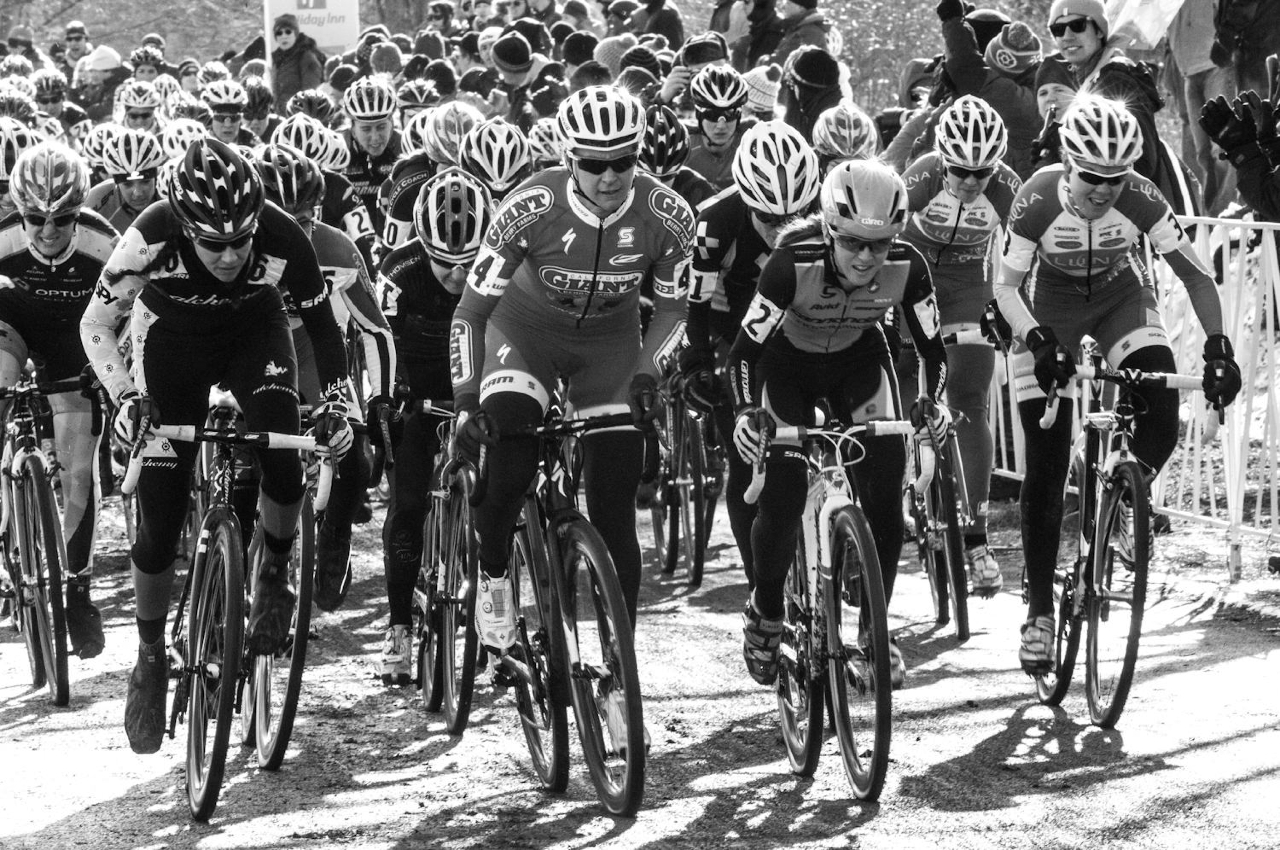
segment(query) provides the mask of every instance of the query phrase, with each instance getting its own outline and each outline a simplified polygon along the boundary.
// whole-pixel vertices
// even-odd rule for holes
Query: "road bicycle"
[[[1144,388],[1201,390],[1202,378],[1197,376],[1110,369],[1095,352],[1090,365],[1077,366],[1075,381],[1090,382],[1090,393],[1083,419],[1083,441],[1076,461],[1080,474],[1080,522],[1075,560],[1069,567],[1055,569],[1054,584],[1056,616],[1051,669],[1034,677],[1039,700],[1046,705],[1059,705],[1070,685],[1079,650],[1082,629],[1089,625],[1085,649],[1085,687],[1092,723],[1107,729],[1116,726],[1132,687],[1145,607],[1151,540],[1150,477],[1147,470],[1131,451],[1135,422],[1146,411],[1138,391]],[[1040,426],[1049,429],[1058,415],[1056,388],[1050,395]],[[1103,389],[1108,383],[1117,389],[1109,410],[1105,404]],[[1027,602],[1025,569],[1023,602]]]
[[[567,705],[571,703],[588,772],[602,804],[612,815],[629,817],[637,811],[643,797],[647,750],[631,622],[612,558],[597,530],[576,508],[582,454],[576,440],[585,432],[603,428],[633,427],[630,413],[567,420],[554,406],[542,424],[516,433],[539,439],[539,472],[528,491],[514,535],[509,564],[516,604],[517,639],[514,647],[495,662],[501,673],[515,683],[516,701],[526,739],[539,780],[547,790],[564,791],[568,781]],[[482,451],[476,501],[483,497],[488,453]]]
[[[180,719],[187,725],[186,779],[191,817],[202,822],[212,815],[220,795],[234,712],[240,712],[242,743],[255,746],[260,766],[274,771],[282,762],[295,717],[309,631],[314,555],[315,511],[323,510],[331,484],[332,466],[322,462],[314,499],[305,498],[289,567],[289,581],[297,597],[288,636],[273,656],[250,655],[245,644],[246,623],[261,553],[256,541],[249,551],[254,567],[246,576],[242,530],[232,503],[238,467],[249,460],[243,449],[289,449],[327,457],[328,450],[309,435],[238,431],[235,409],[221,405],[211,411],[206,427],[154,425],[144,420],[122,489],[127,494],[134,492],[141,465],[143,439],[194,442],[213,446],[200,463],[205,472],[201,491],[204,501],[193,562],[187,574],[172,627],[169,651],[170,677],[177,679],[170,716],[169,737],[173,738]]]
[[[808,464],[809,484],[794,561],[786,579],[777,700],[783,738],[793,772],[810,777],[817,767],[822,744],[824,704],[829,703],[845,772],[858,799],[877,800],[886,779],[891,733],[890,639],[882,573],[873,536],[845,467],[860,460],[865,450],[859,438],[913,434],[910,421],[886,420],[857,425],[778,426],[770,440],[801,441]],[[764,484],[764,464],[757,464],[744,499],[755,502]],[[768,422],[760,421],[759,433],[768,434]]]
[[[26,647],[33,688],[47,687],[55,706],[66,706],[70,698],[67,627],[64,600],[64,574],[67,562],[61,515],[52,485],[59,468],[52,454],[52,416],[44,396],[81,390],[79,378],[43,384],[29,375],[10,388],[0,389],[0,400],[8,404],[5,422],[0,519],[0,549],[3,553],[6,580],[0,592],[11,606],[14,625],[22,635]]]

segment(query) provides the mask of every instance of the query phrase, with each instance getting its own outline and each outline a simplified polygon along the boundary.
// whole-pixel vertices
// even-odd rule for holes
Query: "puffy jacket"
[[[748,16],[749,31],[746,35],[731,45],[732,63],[739,72],[744,73],[757,66],[761,59],[773,55],[778,48],[786,30],[785,22],[777,15],[774,0],[759,0],[753,6]]]
[[[317,44],[312,37],[300,33],[292,47],[288,50],[276,49],[272,55],[274,70],[274,91],[276,104],[281,107],[297,92],[318,87],[324,81],[323,66],[319,57]]]
[[[821,12],[814,10],[783,19],[784,32],[770,60],[784,68],[786,60],[800,46],[808,44],[827,49],[828,44],[827,35],[831,28],[831,24]]]

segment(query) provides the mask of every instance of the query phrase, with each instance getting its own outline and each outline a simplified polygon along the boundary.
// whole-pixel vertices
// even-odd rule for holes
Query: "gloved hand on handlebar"
[[[1034,374],[1042,391],[1048,395],[1053,387],[1065,387],[1076,372],[1076,363],[1070,350],[1060,344],[1051,328],[1044,326],[1037,326],[1028,333],[1026,342],[1034,357],[1035,363]]]
[[[715,375],[714,354],[709,351],[686,347],[679,352],[678,360],[685,401],[693,408],[704,413],[709,413],[720,400],[721,394],[718,382]]]
[[[402,436],[404,427],[403,418],[398,406],[390,396],[382,395],[375,395],[369,399],[367,406],[366,419],[370,444],[375,448],[384,449],[381,422],[382,416],[386,414],[390,440],[393,447],[398,444]]]
[[[341,460],[351,448],[354,442],[354,433],[348,420],[348,407],[340,392],[332,392],[327,395],[326,400],[313,411],[312,420],[317,444],[328,446],[331,458],[335,463]]]
[[[497,425],[485,411],[478,410],[469,414],[459,413],[459,422],[455,434],[455,450],[463,457],[473,461],[477,459],[483,446],[493,446],[497,444],[499,435]]]
[[[1224,334],[1214,334],[1207,338],[1204,347],[1205,372],[1202,385],[1206,398],[1219,409],[1224,408],[1232,403],[1242,387],[1242,379],[1239,367],[1234,358],[1234,354],[1230,340]]]
[[[942,446],[946,439],[952,422],[950,411],[944,405],[940,405],[927,396],[921,396],[912,403],[909,418],[921,439],[930,441],[936,448]]]
[[[656,380],[653,376],[645,373],[636,373],[631,380],[628,393],[628,401],[633,423],[636,428],[646,431],[653,429],[653,423],[661,409],[661,401]]]
[[[1013,342],[1013,334],[1011,326],[1001,312],[995,299],[991,299],[986,305],[980,319],[980,328],[984,338],[1002,351],[1007,353]]]
[[[760,407],[749,406],[742,409],[736,416],[733,434],[733,442],[739,454],[747,464],[756,464],[763,461],[767,443],[767,436],[757,427],[762,418],[769,420],[771,426],[765,430],[772,430],[770,417]]]
[[[150,397],[141,395],[137,390],[131,390],[123,395],[120,400],[114,422],[115,434],[121,442],[132,448],[139,437],[144,421],[151,425],[159,423],[159,411]]]

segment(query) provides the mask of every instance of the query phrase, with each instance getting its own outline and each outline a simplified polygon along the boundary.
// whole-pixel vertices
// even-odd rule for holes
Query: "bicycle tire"
[[[316,536],[316,524],[312,495],[308,490],[304,496],[299,521],[299,530],[294,543],[289,566],[291,584],[295,590],[295,605],[289,633],[283,646],[274,656],[259,655],[255,657],[252,673],[253,689],[253,708],[257,757],[261,769],[277,771],[283,762],[295,723],[308,647],[313,595]]]
[[[1104,728],[1113,728],[1118,721],[1131,691],[1139,647],[1145,604],[1150,541],[1150,504],[1145,477],[1137,461],[1125,461],[1116,465],[1110,476],[1110,485],[1104,492],[1101,519],[1095,530],[1091,585],[1085,606],[1089,630],[1086,646],[1086,692],[1092,723]],[[1132,551],[1131,564],[1123,563],[1118,552],[1121,536],[1127,537]],[[1127,496],[1131,509],[1130,516],[1126,518],[1122,509]]]
[[[1053,668],[1048,672],[1034,677],[1039,701],[1046,706],[1058,706],[1065,697],[1072,679],[1078,654],[1082,624],[1082,617],[1074,612],[1075,578],[1073,570],[1055,570],[1054,578],[1057,613],[1055,624]]]
[[[933,520],[938,526],[937,530],[942,546],[952,621],[958,643],[967,641],[970,636],[967,578],[962,526],[960,520],[951,452],[954,442],[948,442],[947,446],[937,454],[937,466],[929,490],[929,496],[933,504],[931,515]]]
[[[822,743],[824,688],[821,672],[815,670],[819,645],[813,627],[813,602],[805,574],[806,560],[802,529],[797,541],[795,559],[787,575],[784,594],[784,621],[779,658],[779,672],[777,684],[777,702],[783,741],[793,773],[807,777],[812,776],[818,764]]]
[[[440,646],[442,655],[443,709],[447,731],[452,735],[461,735],[466,728],[473,698],[478,656],[478,638],[474,626],[474,609],[477,590],[479,562],[470,501],[474,485],[474,473],[469,468],[459,469],[450,485],[449,494],[444,504],[447,511],[444,535],[444,579],[443,583]]]
[[[936,626],[944,626],[951,623],[950,583],[947,579],[941,551],[941,544],[934,529],[926,500],[928,495],[920,492],[909,481],[907,490],[914,527],[918,561],[928,580]]]
[[[564,577],[559,589],[565,637],[567,657],[578,661],[567,673],[578,733],[590,777],[602,804],[614,816],[629,817],[635,814],[643,798],[647,756],[644,735],[642,698],[635,656],[631,623],[613,562],[597,529],[579,518],[554,529],[560,545],[560,565],[552,565],[553,573]],[[602,699],[615,692],[621,692],[621,720],[625,728],[625,746],[616,742],[597,706],[597,688]]]
[[[674,575],[680,564],[684,546],[682,509],[683,505],[681,481],[686,445],[684,437],[685,429],[685,418],[677,409],[679,402],[674,398],[666,413],[668,424],[668,451],[664,460],[662,481],[664,494],[666,527],[663,574]]]
[[[414,631],[417,639],[416,666],[417,683],[422,692],[423,710],[434,713],[440,711],[444,698],[443,681],[444,671],[439,639],[441,629],[440,584],[443,572],[440,546],[443,540],[443,518],[446,512],[445,501],[430,494],[429,511],[424,522],[422,555],[413,598]]]
[[[15,559],[19,553],[12,542],[17,535],[14,513],[10,511],[10,526],[3,541],[3,558],[5,568],[8,572],[13,589],[13,598],[10,602],[13,618],[14,629],[22,636],[29,664],[29,669],[33,688],[43,688],[46,683],[46,675],[32,607],[24,602],[25,592],[22,572],[19,564]],[[5,494],[13,505],[11,487]]]
[[[531,506],[527,502],[514,533],[509,567],[516,599],[522,659],[529,669],[530,678],[519,677],[515,689],[516,704],[535,771],[544,789],[555,792],[567,789],[569,773],[567,701],[564,691],[564,664],[558,627],[560,618],[549,576],[549,567],[542,537]]]
[[[685,559],[687,574],[687,585],[691,588],[699,588],[703,579],[707,537],[706,530],[705,455],[705,447],[701,421],[690,416],[686,407],[682,403],[681,414],[685,417],[683,462],[680,476],[681,518],[684,531]]]
[[[70,698],[68,663],[68,646],[63,584],[63,567],[66,563],[66,551],[62,536],[61,517],[43,460],[39,455],[29,454],[23,459],[21,489],[23,502],[23,516],[28,524],[26,530],[27,546],[19,553],[33,591],[36,632],[40,645],[46,685],[55,706],[66,706]]]
[[[831,570],[821,578],[827,622],[827,680],[835,729],[846,775],[858,799],[877,800],[887,776],[892,729],[892,689],[890,685],[890,639],[882,576],[874,539],[863,513],[851,505],[838,511],[830,523]],[[865,650],[856,645],[859,638],[866,641]]]
[[[222,784],[235,706],[245,627],[245,584],[241,531],[230,507],[212,508],[202,524],[187,615],[189,681],[186,718],[188,737],[186,767],[188,799],[193,819],[206,822],[216,807]]]

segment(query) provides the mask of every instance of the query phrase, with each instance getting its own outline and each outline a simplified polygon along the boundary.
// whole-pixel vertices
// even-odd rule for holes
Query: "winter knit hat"
[[[629,33],[603,39],[596,47],[593,52],[594,60],[605,66],[614,78],[620,73],[622,57],[627,51],[636,46],[638,42],[635,36]]]
[[[402,70],[403,62],[399,48],[393,43],[389,41],[378,44],[373,50],[370,56],[370,65],[373,73],[385,73],[393,75],[397,74]]]
[[[433,59],[443,58],[445,54],[445,41],[439,32],[429,31],[423,31],[416,36],[413,53]]]
[[[582,0],[567,0],[563,7],[561,12],[563,16],[570,18],[589,18],[589,13],[586,3]]]
[[[748,89],[748,107],[750,111],[770,113],[774,110],[780,88],[782,70],[776,63],[768,66],[758,66],[748,71],[743,77]]]
[[[989,68],[1011,77],[1016,77],[1041,61],[1043,57],[1040,39],[1023,22],[1018,21],[1011,24],[989,43],[984,55],[985,61]]]
[[[99,45],[89,54],[87,66],[90,70],[99,71],[109,71],[121,67],[121,55],[114,49],[105,45]]]
[[[623,69],[614,82],[614,86],[630,93],[645,103],[647,94],[658,84],[658,78],[645,67],[634,65]]]
[[[657,58],[653,51],[641,45],[638,45],[627,50],[623,55],[620,62],[620,70],[625,70],[631,67],[639,67],[645,69],[657,79],[661,73],[661,68]]]
[[[687,40],[681,49],[684,65],[689,66],[704,64],[721,60],[728,58],[728,51],[725,39],[721,33],[711,31]]]
[[[810,45],[803,45],[794,52],[790,61],[790,77],[796,84],[817,88],[828,88],[839,84],[839,63],[826,50]]]
[[[599,43],[599,39],[594,33],[586,31],[576,31],[565,39],[562,51],[562,57],[565,63],[576,66],[592,59],[594,50]]]
[[[1050,8],[1048,19],[1048,24],[1053,25],[1062,17],[1075,16],[1080,16],[1090,19],[1099,30],[1103,39],[1107,38],[1109,31],[1109,26],[1102,0],[1055,0]]]
[[[495,65],[500,71],[511,73],[522,73],[529,70],[532,66],[532,51],[527,40],[519,32],[509,32],[501,37],[494,45],[492,53]]]
[[[286,27],[297,32],[299,28],[297,18],[295,14],[286,13],[276,17],[273,22],[273,29],[277,29],[282,27]]]
[[[1074,77],[1070,67],[1059,53],[1044,58],[1037,70],[1035,81],[1035,88],[1037,93],[1042,86],[1049,84],[1059,84],[1074,89],[1078,89],[1078,84]]]

